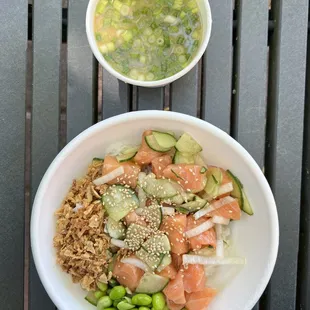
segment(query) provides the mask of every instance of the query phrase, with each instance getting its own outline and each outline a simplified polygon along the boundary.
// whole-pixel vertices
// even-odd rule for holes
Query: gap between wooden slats
[[[278,208],[280,227],[280,243],[278,260],[266,294],[261,302],[263,309],[296,309],[297,261],[299,234],[301,175],[303,129],[306,52],[306,44],[308,25],[308,0],[272,0],[272,18],[276,21],[274,33],[271,39],[270,54],[269,86],[266,153],[266,175],[274,192]]]

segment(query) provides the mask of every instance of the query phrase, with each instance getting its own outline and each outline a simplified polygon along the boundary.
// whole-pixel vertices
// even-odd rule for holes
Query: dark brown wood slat
[[[33,199],[38,186],[47,168],[57,154],[59,146],[59,77],[60,57],[61,35],[61,28],[62,6],[60,1],[54,0],[51,1],[41,0],[33,2],[33,87],[32,110],[32,158],[31,173],[32,177],[31,188],[31,195]],[[45,291],[41,283],[34,265],[32,261],[30,268],[30,290],[29,309],[37,310],[42,309],[54,309],[55,307]]]
[[[95,90],[96,86],[96,71],[94,58],[87,40],[84,20],[88,1],[82,0],[70,0],[68,4],[68,58],[67,89],[67,141],[69,141],[82,131],[90,126],[94,123],[94,111],[97,98]]]
[[[1,131],[0,136],[0,168],[1,172],[0,179],[0,209],[1,213],[0,224],[0,244],[1,248],[0,257],[0,301],[3,309],[14,310],[23,308],[23,277],[24,255],[23,251],[24,239],[24,174],[25,104],[26,59],[27,39],[27,17],[28,11],[27,2],[19,0],[1,2],[0,18],[2,25],[0,32],[0,85],[1,89],[0,124]]]
[[[306,47],[308,24],[308,8],[309,4],[307,0],[272,0],[272,14],[276,22],[270,49],[271,57],[268,122],[267,135],[269,148],[266,152],[266,174],[271,184],[277,202],[280,225],[280,243],[278,259],[264,302],[266,309],[296,309],[297,259],[299,235],[301,176],[303,133],[304,103],[306,56]]]
[[[220,128],[229,134],[230,130],[231,95],[232,91],[231,87],[232,81],[232,47],[233,7],[233,2],[230,0],[216,1],[218,0],[210,0],[210,4],[212,13],[213,21],[211,38],[204,57],[204,61],[203,72],[204,76],[203,83],[203,98],[202,103],[203,109],[202,118]]]
[[[124,113],[130,111],[131,99],[131,90],[132,86],[128,85],[114,77],[107,71],[103,68],[103,85],[102,108],[102,115],[103,119],[109,118],[109,117]]]
[[[164,106],[164,89],[163,87],[157,88],[151,88],[137,87],[137,109],[140,110],[162,110]]]
[[[235,109],[235,124],[233,124],[234,129],[233,133],[235,137],[250,153],[261,167],[263,167],[264,161],[266,113],[267,97],[267,57],[268,15],[269,11],[268,6],[268,0],[263,0],[259,1],[253,0],[240,0],[237,7],[238,22],[236,54]]]
[[[198,116],[199,111],[200,107],[200,90],[201,72],[200,70],[201,62],[193,68],[190,72],[178,80],[171,84],[171,108],[173,111],[180,112],[185,114],[194,116]]]

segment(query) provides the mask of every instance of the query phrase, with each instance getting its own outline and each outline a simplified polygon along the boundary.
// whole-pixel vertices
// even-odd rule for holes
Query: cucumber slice
[[[147,252],[143,247],[136,252],[136,256],[149,266],[149,268],[153,271],[158,268],[158,267],[161,263],[165,255],[164,254],[156,255]]]
[[[207,201],[203,199],[202,199],[198,196],[195,197],[197,198],[193,201],[191,201],[181,205],[180,208],[182,208],[191,212],[197,211],[204,207],[207,203]]]
[[[157,255],[158,256],[162,254],[169,254],[169,252],[171,249],[170,243],[168,238],[166,235],[162,234],[163,235],[155,235],[150,238],[145,242],[143,243],[142,248],[149,253],[153,255]]]
[[[142,183],[142,187],[145,192],[149,196],[160,199],[164,199],[173,197],[178,194],[181,190],[180,186],[178,186],[178,184],[166,179],[155,179],[150,177],[146,177]]]
[[[195,162],[195,156],[192,155],[194,154],[186,153],[181,153],[180,151],[176,151],[175,155],[173,159],[173,163],[175,164],[179,164],[183,163],[188,164],[194,164]]]
[[[177,212],[178,211],[180,213],[184,214],[188,214],[191,212],[186,209],[181,207],[177,207],[175,208]]]
[[[106,225],[108,234],[109,234],[111,238],[119,239],[123,240],[125,237],[125,231],[126,233],[125,225],[121,222],[114,221],[111,217],[109,217]]]
[[[245,193],[243,189],[242,190],[243,202],[243,206],[242,210],[249,215],[253,215],[254,213],[252,208]]]
[[[137,153],[140,147],[140,146],[131,147],[127,146],[128,147],[124,147],[121,151],[121,154],[125,154],[124,155],[128,154]]]
[[[159,146],[163,148],[170,148],[174,147],[177,141],[176,138],[172,135],[166,132],[152,131],[152,133],[156,140]]]
[[[200,154],[196,154],[195,157],[194,163],[197,165],[204,166],[202,167],[207,167],[207,166],[205,162]]]
[[[209,201],[217,197],[218,195],[220,186],[222,182],[223,177],[222,172],[219,168],[215,167],[212,167],[208,169],[206,173],[207,177],[207,183],[205,189],[205,191],[207,195]]]
[[[154,294],[160,292],[168,285],[169,281],[169,279],[158,275],[149,273],[145,273],[141,279],[136,291],[138,293]]]
[[[164,269],[169,265],[170,265],[172,261],[171,256],[170,254],[166,254],[163,258],[161,263],[160,264],[157,269],[158,272],[160,272]]]
[[[165,148],[160,146],[157,141],[153,134],[145,137],[145,140],[148,146],[153,150],[159,152],[163,152],[163,153],[167,152],[172,148]]]
[[[136,152],[125,154],[121,154],[116,156],[117,161],[121,163],[124,162],[128,161],[134,158],[137,153],[137,151],[134,151]]]
[[[136,212],[138,215],[143,216],[146,220],[146,221],[150,223],[150,228],[155,229],[159,229],[160,226],[162,222],[162,216],[163,218],[161,206],[157,205],[150,205],[150,206],[142,208],[137,209]]]
[[[175,147],[179,152],[192,154],[196,154],[202,151],[202,147],[189,135],[190,134],[184,133],[179,139],[176,144]]]
[[[94,293],[96,292],[92,291],[89,291],[86,297],[85,296],[85,300],[89,302],[91,304],[95,306],[97,305],[98,300],[95,296]]]
[[[183,192],[181,194],[177,194],[177,195],[171,198],[165,199],[161,201],[164,203],[165,203],[173,205],[180,205],[185,202],[187,203],[188,202],[193,200],[196,196],[195,194]]]
[[[233,190],[231,194],[231,196],[237,199],[239,203],[240,207],[243,211],[249,215],[253,215],[254,213],[249,202],[247,197],[244,191],[243,186],[239,179],[229,170],[227,170],[228,175],[230,178],[233,184]]]
[[[114,185],[109,187],[107,191],[102,196],[102,202],[107,212],[112,219],[117,222],[124,218],[127,214],[139,207],[139,201],[134,191],[130,189],[120,185]]]
[[[149,235],[150,235],[151,231],[149,228],[144,226],[133,223],[128,227],[126,234],[126,237],[125,242],[129,249],[134,250],[138,250]]]
[[[242,187],[240,182],[238,178],[229,170],[227,170],[227,173],[231,180],[233,185],[233,191],[231,192],[231,196],[237,199],[241,209],[243,209],[243,204],[244,204],[242,191]]]

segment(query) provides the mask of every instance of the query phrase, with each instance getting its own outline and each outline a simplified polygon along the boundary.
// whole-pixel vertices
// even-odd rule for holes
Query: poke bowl
[[[44,287],[59,310],[132,309],[189,309],[210,309],[251,310],[266,287],[272,273],[277,256],[279,232],[277,210],[271,190],[260,168],[244,148],[223,131],[208,123],[193,117],[173,112],[159,111],[143,111],[124,114],[103,121],[87,129],[74,139],[62,150],[49,167],[41,182],[34,201],[31,222],[31,244],[35,264]]]

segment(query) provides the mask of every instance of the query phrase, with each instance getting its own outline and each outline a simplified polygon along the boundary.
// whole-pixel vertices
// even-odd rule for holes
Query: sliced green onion
[[[152,35],[148,38],[148,42],[151,44],[155,43],[156,39],[157,38],[153,35]]]
[[[160,38],[157,38],[156,42],[158,46],[163,46],[165,42],[164,38],[162,37],[158,37]]]
[[[108,53],[108,48],[106,44],[102,44],[104,45],[99,46],[99,49],[102,54],[104,54]]]
[[[108,3],[108,0],[101,0],[98,4],[96,8],[96,13],[101,14],[104,12],[105,8]]]
[[[181,45],[179,45],[174,48],[174,53],[178,55],[184,54],[185,52],[185,50],[183,46]]]
[[[139,74],[137,70],[135,69],[131,69],[133,70],[130,70],[129,76],[134,79],[137,79]]]
[[[146,79],[147,81],[151,81],[154,80],[155,77],[153,73],[149,72],[148,74],[147,72]]]
[[[96,40],[99,41],[103,40],[102,39],[102,37],[100,33],[98,33],[94,36],[96,36]]]
[[[170,28],[169,26],[169,31],[173,33],[175,33],[179,32],[179,28],[176,26],[171,26]]]
[[[140,81],[145,81],[145,77],[144,74],[138,74],[138,78],[136,78]]]
[[[177,10],[181,10],[181,9],[183,6],[183,0],[175,0],[173,6],[173,8]]]
[[[178,61],[181,63],[185,63],[187,60],[185,55],[181,55],[178,57]]]
[[[113,52],[115,49],[115,44],[112,42],[110,42],[106,44],[109,52]]]
[[[147,27],[144,31],[144,35],[149,36],[153,33],[152,29],[148,27],[148,29]]]
[[[188,27],[185,29],[185,33],[188,35],[191,34],[192,30],[190,27]]]
[[[130,30],[126,30],[122,35],[123,39],[127,42],[131,41],[133,37],[133,35],[131,31]]]
[[[142,55],[140,57],[140,62],[144,64],[146,63],[146,56]]]
[[[177,44],[183,44],[185,40],[186,39],[182,36],[179,36],[177,39]]]
[[[180,17],[182,20],[185,16],[186,18],[187,13],[186,15],[186,12],[182,11],[179,16],[180,16]]]

